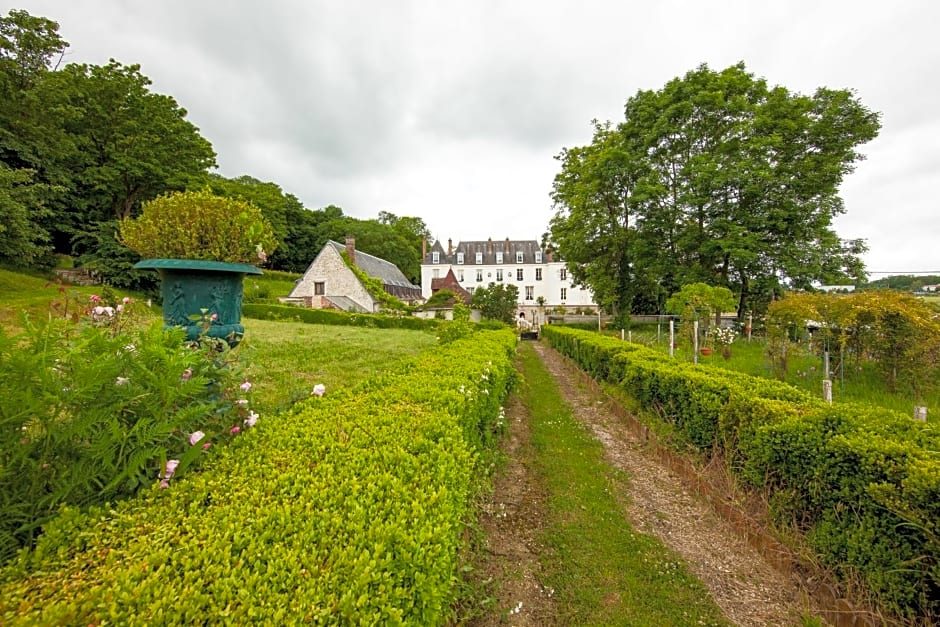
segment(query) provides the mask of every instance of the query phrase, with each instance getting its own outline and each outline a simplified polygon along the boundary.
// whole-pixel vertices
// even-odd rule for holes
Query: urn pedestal
[[[155,270],[160,274],[164,324],[169,327],[180,326],[185,327],[188,340],[195,340],[202,335],[224,339],[233,347],[239,343],[244,333],[244,327],[240,324],[243,292],[243,279],[246,274],[262,274],[262,270],[248,264],[179,259],[146,259],[135,264],[134,268]]]

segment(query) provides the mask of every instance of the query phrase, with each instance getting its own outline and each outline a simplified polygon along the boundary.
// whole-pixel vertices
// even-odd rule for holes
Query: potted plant
[[[120,240],[144,258],[134,268],[155,270],[160,274],[164,321],[167,326],[184,326],[189,340],[194,340],[204,334],[210,337],[224,338],[234,347],[245,333],[240,323],[244,275],[263,273],[253,264],[262,264],[277,245],[272,228],[258,208],[245,201],[217,196],[207,190],[170,193],[143,204],[141,216],[121,221]]]

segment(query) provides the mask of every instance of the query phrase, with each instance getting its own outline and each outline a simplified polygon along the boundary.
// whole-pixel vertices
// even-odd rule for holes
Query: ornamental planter
[[[708,356],[712,354],[712,349],[708,347],[704,347],[700,349],[700,351],[701,355],[706,356]]]
[[[244,327],[240,324],[243,292],[243,277],[247,274],[262,274],[261,270],[249,264],[180,259],[145,259],[134,265],[135,269],[154,269],[160,274],[164,324],[168,327],[181,326],[185,328],[188,340],[195,340],[202,336],[225,339],[232,348],[239,343],[244,333]],[[205,320],[211,320],[208,329],[204,329]]]

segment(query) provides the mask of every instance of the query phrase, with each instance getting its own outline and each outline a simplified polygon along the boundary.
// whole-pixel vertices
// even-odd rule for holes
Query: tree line
[[[173,191],[209,188],[215,194],[247,200],[260,208],[273,227],[280,244],[267,263],[269,268],[302,273],[329,238],[341,241],[347,233],[355,236],[358,249],[395,263],[413,283],[419,283],[422,239],[431,235],[422,219],[381,211],[376,219],[362,220],[346,215],[335,205],[311,210],[277,184],[246,176],[227,178],[213,172],[217,156],[211,144],[187,118],[187,111],[170,96],[151,92],[151,81],[135,66],[113,60],[102,66],[62,62],[68,43],[59,35],[57,22],[14,9],[0,19],[0,264],[47,270],[56,264],[57,255],[66,255],[95,270],[111,285],[145,289],[152,286],[151,273],[138,273],[131,268],[139,258],[116,239],[119,221],[137,215],[142,202]]]

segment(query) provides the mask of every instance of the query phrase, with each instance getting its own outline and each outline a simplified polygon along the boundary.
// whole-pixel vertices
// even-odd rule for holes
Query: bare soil
[[[739,526],[717,514],[713,503],[698,492],[696,482],[677,472],[623,418],[624,413],[608,396],[587,381],[583,373],[550,348],[538,343],[532,344],[555,379],[574,416],[586,426],[604,446],[607,462],[629,475],[619,498],[635,530],[656,536],[684,559],[692,573],[704,583],[729,622],[745,626],[800,625],[802,616],[816,614],[798,575],[787,569],[777,569],[743,537]],[[556,625],[553,592],[540,584],[539,539],[545,523],[545,495],[531,468],[528,416],[519,401],[513,397],[506,408],[511,430],[504,446],[509,460],[483,510],[480,522],[486,535],[486,558],[481,570],[497,584],[495,609],[471,625]]]

